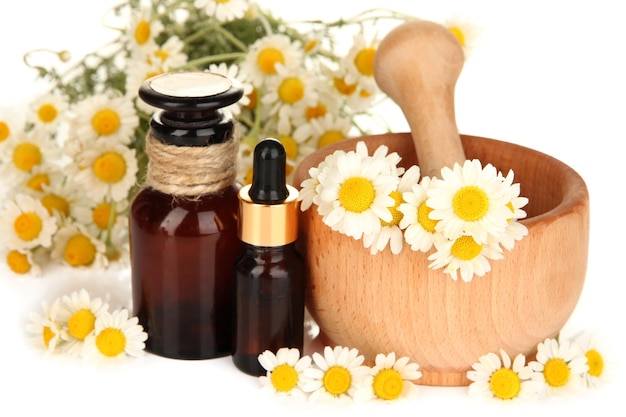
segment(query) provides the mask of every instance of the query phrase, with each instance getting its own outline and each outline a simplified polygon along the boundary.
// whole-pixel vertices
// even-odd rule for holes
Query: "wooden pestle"
[[[454,104],[454,90],[464,62],[464,54],[458,41],[448,29],[436,23],[423,20],[413,20],[404,23],[390,31],[381,42],[376,52],[374,66],[374,75],[379,88],[398,104],[407,119],[416,151],[422,176],[439,176],[441,168],[445,166],[451,167],[456,163],[462,164],[466,159],[456,124]]]

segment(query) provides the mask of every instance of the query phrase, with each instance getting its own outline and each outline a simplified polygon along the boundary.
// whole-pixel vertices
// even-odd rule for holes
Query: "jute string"
[[[239,145],[238,135],[234,134],[232,139],[224,143],[198,147],[169,145],[163,143],[148,133],[146,140],[146,152],[149,159],[146,177],[146,185],[166,194],[188,198],[196,197],[217,192],[234,183],[237,175],[237,160]]]

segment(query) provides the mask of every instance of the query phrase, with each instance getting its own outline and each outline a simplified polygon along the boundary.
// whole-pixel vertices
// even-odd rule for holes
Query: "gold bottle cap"
[[[238,230],[239,238],[244,242],[252,245],[264,247],[273,247],[282,246],[294,242],[297,238],[298,202],[297,198],[299,193],[295,187],[287,185],[289,193],[287,198],[283,202],[276,204],[265,204],[255,203],[249,196],[251,185],[247,185],[239,191],[239,215]]]

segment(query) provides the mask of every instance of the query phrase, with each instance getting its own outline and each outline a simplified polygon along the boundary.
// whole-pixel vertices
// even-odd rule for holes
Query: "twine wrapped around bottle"
[[[180,146],[165,144],[148,133],[146,140],[146,152],[149,159],[145,185],[166,194],[191,199],[207,194],[215,193],[227,187],[235,182],[237,174],[237,160],[239,145],[238,135],[234,134],[231,139],[223,143],[213,144],[209,146]]]

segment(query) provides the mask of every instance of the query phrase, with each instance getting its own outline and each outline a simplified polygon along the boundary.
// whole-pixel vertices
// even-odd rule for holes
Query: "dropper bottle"
[[[304,320],[304,262],[294,246],[297,236],[298,189],[286,184],[286,154],[283,145],[276,139],[268,138],[258,143],[254,150],[252,183],[239,191],[239,235],[244,247],[235,264],[235,318],[233,362],[241,371],[254,376],[261,376],[266,372],[258,362],[258,356],[266,350],[274,352],[283,347],[297,348],[302,352],[303,348]]]

